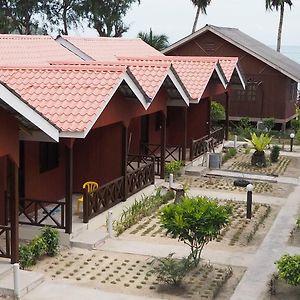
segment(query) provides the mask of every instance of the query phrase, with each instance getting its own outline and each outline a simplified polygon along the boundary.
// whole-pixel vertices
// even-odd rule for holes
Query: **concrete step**
[[[74,247],[91,250],[95,248],[101,244],[108,238],[108,234],[106,229],[105,227],[101,227],[93,230],[87,230],[76,236],[70,239],[71,245],[73,247]]]
[[[198,165],[200,166],[189,166],[189,167],[185,169],[185,175],[192,176],[200,176],[205,174],[207,170],[207,167],[202,166]]]
[[[25,295],[41,284],[44,280],[44,275],[40,273],[28,271],[20,270],[20,295],[21,297]],[[5,276],[2,277],[0,281],[0,296],[11,296],[11,298],[14,294],[14,285],[13,272],[12,267],[9,272],[6,272]]]
[[[3,277],[4,279],[4,277],[8,275],[7,274],[11,272],[13,267],[9,262],[0,262],[0,283]]]

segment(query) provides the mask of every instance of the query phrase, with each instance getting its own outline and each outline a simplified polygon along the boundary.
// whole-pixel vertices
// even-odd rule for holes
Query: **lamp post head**
[[[252,184],[248,184],[246,187],[247,192],[252,192],[254,187],[253,186]]]
[[[291,139],[294,139],[295,137],[295,133],[291,133],[290,136]]]

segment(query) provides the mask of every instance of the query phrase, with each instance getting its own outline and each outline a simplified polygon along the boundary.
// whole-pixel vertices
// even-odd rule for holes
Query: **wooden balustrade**
[[[213,138],[214,146],[216,146],[223,143],[224,138],[225,134],[225,131],[223,127],[221,128],[220,128],[216,130],[211,133],[211,137]]]
[[[89,193],[86,191],[84,191],[83,206],[83,222],[86,223],[91,219],[125,199],[124,190],[124,177],[122,176],[106,184],[101,186],[97,189]]]
[[[11,240],[10,238],[11,230],[10,226],[8,226],[0,225],[0,257],[5,258],[10,258],[11,256],[11,249],[10,244]],[[4,243],[4,247],[3,248],[2,243]]]
[[[65,210],[66,202],[40,200],[28,199],[21,198],[19,208],[19,224],[26,224],[36,226],[44,226],[48,225],[57,228],[62,229],[66,229]]]

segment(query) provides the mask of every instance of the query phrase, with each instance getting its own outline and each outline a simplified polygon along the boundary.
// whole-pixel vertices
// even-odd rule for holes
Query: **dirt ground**
[[[229,299],[245,270],[237,267],[232,268],[227,266],[211,264],[203,261],[200,267],[192,270],[188,274],[184,279],[181,287],[166,286],[157,281],[156,275],[152,273],[152,265],[153,257],[119,253],[97,250],[90,251],[81,249],[71,248],[73,249],[63,251],[57,258],[45,258],[32,268],[34,271],[43,272],[45,276],[54,280],[64,281],[94,288],[100,288],[107,291],[118,292],[130,295],[141,295],[165,299]]]

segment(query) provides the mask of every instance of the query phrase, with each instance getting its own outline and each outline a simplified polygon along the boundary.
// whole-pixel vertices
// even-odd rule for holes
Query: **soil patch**
[[[241,187],[237,187],[233,185],[234,179],[221,177],[205,176],[180,176],[177,180],[184,185],[193,188],[198,188],[212,190],[218,190],[236,192],[241,192],[245,193],[245,188]],[[292,185],[275,183],[263,182],[259,182],[251,181],[254,186],[254,193],[265,194],[276,197],[280,197],[285,198],[292,192]]]
[[[65,251],[55,258],[47,258],[40,262],[34,267],[34,271],[44,272],[45,275],[55,280],[72,282],[81,285],[120,293],[142,295],[165,299],[229,299],[244,272],[243,268],[233,268],[222,265],[214,265],[204,262],[197,268],[190,271],[184,279],[182,284],[179,288],[163,285],[158,282],[155,274],[152,273],[152,257],[139,255],[107,252],[108,251],[90,251],[74,248],[71,250]]]

